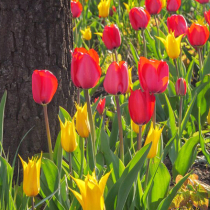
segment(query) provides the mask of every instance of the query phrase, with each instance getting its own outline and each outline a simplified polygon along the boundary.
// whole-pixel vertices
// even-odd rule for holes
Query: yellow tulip
[[[111,0],[100,0],[102,1],[98,4],[99,16],[104,18],[109,16],[110,1]]]
[[[87,104],[86,104],[82,107],[81,107],[78,105],[76,105],[76,107],[77,111],[75,115],[76,119],[76,129],[79,135],[84,138],[88,137],[90,132],[90,127],[88,119],[87,108]]]
[[[164,8],[166,5],[166,0],[161,0],[162,4],[162,8]]]
[[[80,30],[83,36],[83,39],[88,40],[90,40],[92,37],[92,35],[90,27],[86,27],[88,28],[85,28],[84,32],[83,30]]]
[[[147,158],[152,158],[156,156],[158,149],[158,144],[162,131],[164,127],[161,129],[159,129],[156,125],[154,130],[153,125],[153,123],[151,123],[151,126],[146,139],[145,144],[144,146],[150,143],[151,141],[152,143],[152,145],[150,150],[147,156]]]
[[[132,88],[133,90],[132,76],[132,68],[134,67],[132,67],[128,69],[129,79],[129,83],[128,88],[126,92],[126,93],[130,93],[131,91]]]
[[[85,181],[72,177],[72,178],[76,183],[80,191],[80,195],[78,192],[71,189],[70,189],[81,205],[83,210],[105,210],[104,202],[104,198],[103,196],[106,183],[111,172],[110,172],[106,174],[101,178],[99,182],[97,180],[95,174],[93,171],[92,176],[88,174],[85,179]]]
[[[164,45],[166,49],[167,53],[170,58],[174,59],[178,58],[178,55],[179,57],[181,51],[180,48],[182,38],[184,34],[180,35],[179,37],[175,38],[174,33],[175,32],[172,32],[167,35],[166,39],[160,38],[162,37],[157,37]]]
[[[207,118],[207,122],[210,126],[210,108],[208,114]]]
[[[130,12],[130,9],[128,4],[127,3],[123,3],[128,13]]]
[[[67,152],[71,152],[75,151],[77,147],[76,134],[74,120],[74,118],[73,117],[72,122],[66,120],[66,117],[65,119],[65,123],[62,122],[60,118],[59,118],[61,130],[61,145],[63,149]]]
[[[136,124],[136,122],[135,124],[131,118],[131,126],[132,130],[136,133],[139,133],[139,125]],[[143,125],[142,128],[142,132],[143,132],[146,126],[147,125]]]
[[[23,190],[26,195],[31,197],[35,196],[39,193],[40,189],[40,172],[41,164],[42,152],[39,160],[38,158],[33,158],[28,160],[28,164],[19,156],[20,159],[22,163],[23,169]]]

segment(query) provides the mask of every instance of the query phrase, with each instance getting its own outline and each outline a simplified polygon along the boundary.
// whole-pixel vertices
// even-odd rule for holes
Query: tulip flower
[[[169,68],[167,63],[163,61],[154,60],[150,59],[150,60],[144,57],[140,57],[140,59],[138,63],[138,68],[139,78],[142,89],[146,91],[147,90],[151,93],[161,93],[165,91],[168,85],[169,81]]]
[[[127,3],[123,3],[128,13],[130,12],[130,8],[128,4]]]
[[[42,152],[41,155],[39,159],[37,158],[33,158],[28,160],[28,164],[19,156],[20,159],[23,167],[23,189],[24,193],[28,196],[34,197],[34,196],[38,195],[38,194],[40,190],[40,170],[41,166]]]
[[[129,83],[129,78],[127,64],[125,61],[120,61],[119,64],[116,62],[112,62],[109,67],[106,74],[104,82],[104,85],[105,91],[109,93],[109,94],[116,95],[119,93],[123,94],[127,91]]]
[[[179,78],[176,82],[175,88],[176,92],[176,95],[181,96],[182,96],[186,95],[187,87],[186,86],[186,82],[184,78]]]
[[[150,95],[148,90],[147,90],[144,92],[141,91],[143,90],[134,90],[136,91],[131,91],[131,94],[128,101],[128,106],[131,119],[137,124],[139,125],[143,125],[149,122],[153,113],[155,105],[155,97],[154,95]]]
[[[166,7],[169,12],[175,12],[180,8],[181,4],[181,0],[167,0],[167,7]]]
[[[92,36],[91,30],[90,27],[88,27],[84,30],[81,30],[81,32],[83,36],[82,35],[83,39],[87,40],[91,40]]]
[[[210,10],[205,12],[204,11],[204,16],[207,23],[210,25]]]
[[[150,15],[148,11],[144,10],[144,8],[140,7],[135,7],[131,9],[129,13],[129,18],[132,26],[134,30],[139,30],[144,29],[146,28],[148,24],[150,19]]]
[[[93,175],[87,175],[84,181],[80,179],[77,179],[71,176],[71,177],[76,183],[80,191],[80,195],[78,192],[71,189],[70,189],[79,202],[82,207],[83,210],[104,210],[105,208],[103,195],[106,184],[107,181],[111,172],[107,173],[101,178],[99,182],[97,181],[96,176],[94,171],[92,174]]]
[[[126,93],[130,93],[133,88],[132,77],[132,68],[134,67],[132,67],[128,69],[129,81],[128,89],[127,89]]]
[[[167,53],[170,58],[175,59],[179,57],[181,50],[180,51],[181,46],[179,45],[181,45],[181,41],[183,36],[183,34],[176,38],[175,39],[174,32],[172,32],[167,35],[166,39],[160,38],[162,37],[157,37],[164,45],[166,49]]]
[[[89,135],[90,131],[90,127],[88,118],[87,109],[87,103],[84,104],[86,105],[82,106],[84,107],[77,105],[76,106],[77,111],[75,115],[76,119],[76,129],[78,133],[81,137],[87,138]]]
[[[67,152],[71,152],[75,151],[77,147],[76,134],[74,120],[74,118],[73,117],[72,122],[66,120],[66,117],[65,119],[65,123],[62,122],[60,118],[59,118],[61,130],[61,145],[63,149]]]
[[[118,48],[121,44],[121,38],[119,29],[116,24],[112,24],[109,26],[105,26],[102,37],[102,39],[107,49],[112,50]]]
[[[136,122],[135,124],[131,118],[131,127],[134,132],[138,134],[139,132],[139,125],[136,124]],[[146,126],[147,125],[143,125],[142,128],[142,132],[143,132]]]
[[[80,87],[84,89],[87,89],[95,87],[99,80],[101,75],[101,69],[99,65],[99,57],[97,53],[94,49],[90,49],[88,52],[85,48],[75,48],[75,49],[72,55],[71,72],[71,78],[75,86]]]
[[[195,0],[201,4],[204,4],[209,3],[209,0]]]
[[[158,149],[158,144],[161,134],[164,127],[162,127],[162,129],[159,129],[156,125],[154,130],[153,123],[151,123],[151,126],[146,139],[145,143],[144,147],[145,146],[151,142],[152,142],[152,145],[149,152],[147,156],[147,158],[153,158],[157,155]]]
[[[177,37],[183,34],[186,35],[187,30],[188,28],[187,23],[185,19],[182,15],[177,15],[175,14],[167,18],[167,23],[168,31],[170,32],[174,32],[175,37]]]
[[[57,79],[52,72],[51,72],[47,70],[35,70],[32,75],[32,92],[34,101],[39,104],[46,104],[50,103],[57,89],[58,83]]]
[[[81,15],[82,9],[83,11],[82,4],[77,0],[71,0],[71,7],[72,17],[75,18],[79,17]]]
[[[208,114],[207,118],[207,122],[210,126],[210,108]]]
[[[189,29],[188,27],[187,33],[188,39],[190,43],[193,47],[203,46],[207,41],[209,37],[209,32],[207,27],[200,22],[200,25],[199,22],[195,23],[193,23],[190,27]]]
[[[110,16],[112,17],[114,13],[118,12],[117,11],[115,6],[114,5],[110,8],[109,15]]]
[[[104,99],[100,99],[99,104],[98,102],[97,108],[96,108],[100,116],[101,114],[102,116],[105,107],[106,99],[105,97]],[[95,98],[94,102],[96,103],[98,100],[98,98]]]
[[[151,14],[149,15],[154,15],[159,13],[161,10],[163,6],[163,4],[161,0],[145,0],[145,2],[146,10]]]
[[[100,0],[102,1],[98,4],[99,16],[100,17],[101,17],[105,18],[109,16],[109,10],[110,4],[110,0]]]

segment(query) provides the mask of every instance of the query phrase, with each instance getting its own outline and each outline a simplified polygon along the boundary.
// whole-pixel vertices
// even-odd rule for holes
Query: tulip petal
[[[69,188],[74,195],[81,205],[83,209],[85,209],[85,205],[81,194],[80,194],[76,191],[75,191],[70,188]]]
[[[112,171],[108,172],[110,173],[107,173],[103,176],[102,177],[99,182],[99,187],[101,191],[102,195],[104,192],[104,188],[105,190],[106,183]]]

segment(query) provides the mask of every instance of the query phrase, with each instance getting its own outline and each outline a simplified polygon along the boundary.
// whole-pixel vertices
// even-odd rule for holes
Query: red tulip
[[[103,33],[102,39],[104,43],[107,48],[107,49],[111,50],[116,48],[120,46],[121,44],[121,38],[119,29],[116,24],[112,24],[109,26],[105,26]]]
[[[127,91],[129,83],[129,79],[127,63],[125,61],[121,61],[119,64],[116,62],[112,62],[109,67],[106,74],[104,82],[104,85],[105,91],[111,94],[115,95],[119,93],[123,94]]]
[[[209,32],[206,26],[205,25],[201,25],[197,23],[193,23],[189,29],[188,27],[187,33],[188,39],[190,43],[193,47],[202,46],[205,44],[209,37]]]
[[[157,14],[161,11],[162,7],[162,1],[160,0],[145,0],[145,4],[147,11],[151,14],[149,15]]]
[[[80,16],[82,11],[83,10],[82,5],[78,0],[71,0],[71,10],[73,18],[76,18]]]
[[[210,9],[208,12],[207,10],[204,14],[205,19],[208,24],[210,25]]]
[[[90,49],[88,52],[85,48],[75,48],[74,52],[72,54],[71,73],[71,77],[73,82],[75,86],[80,87],[84,89],[88,89],[93,87],[96,85],[100,78],[101,74],[101,69],[99,65],[99,57],[97,53],[94,49]]]
[[[155,97],[154,95],[150,95],[148,91],[142,92],[142,90],[138,89],[140,90],[131,91],[131,94],[128,101],[128,106],[131,119],[137,124],[139,125],[143,125],[149,122],[153,113],[155,105]]]
[[[170,33],[171,31],[174,32],[175,37],[177,37],[183,34],[186,34],[188,28],[187,23],[185,19],[182,15],[177,15],[175,14],[167,18],[167,22],[168,30]]]
[[[180,8],[181,4],[181,0],[167,0],[167,7],[166,7],[169,12],[175,12]]]
[[[167,63],[163,61],[153,60],[152,59],[150,60],[144,57],[140,57],[140,59],[138,65],[138,70],[140,83],[143,90],[147,90],[151,93],[161,93],[165,91],[168,85],[169,79],[169,68]]]
[[[177,95],[182,96],[186,95],[187,87],[186,86],[186,82],[184,78],[179,78],[176,83],[175,87],[176,93]]]
[[[32,92],[34,101],[39,104],[46,104],[50,103],[57,89],[58,83],[57,78],[55,77],[53,73],[47,70],[35,70],[32,75]]]
[[[106,99],[105,97],[104,99],[100,99],[99,103],[98,103],[97,108],[96,108],[99,114],[102,115],[103,112],[105,107]],[[98,101],[98,98],[95,98],[94,102],[96,103],[96,101]]]
[[[144,8],[140,7],[135,7],[131,9],[129,13],[129,18],[132,26],[134,30],[136,30],[145,29],[146,28],[148,24],[150,19],[150,15],[148,11],[144,10]]]
[[[195,0],[201,4],[209,3],[209,0]]]
[[[112,17],[114,13],[118,12],[117,11],[115,6],[114,5],[110,8],[109,12],[109,16],[111,16]]]

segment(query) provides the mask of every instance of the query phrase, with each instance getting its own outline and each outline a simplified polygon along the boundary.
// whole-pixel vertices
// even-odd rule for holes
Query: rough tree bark
[[[7,89],[8,95],[6,104],[4,126],[4,139],[3,146],[6,153],[9,153],[9,158],[11,163],[18,145],[21,139],[24,135],[31,127],[35,126],[26,138],[22,144],[19,153],[25,159],[41,151],[48,151],[43,112],[42,106],[35,103],[32,96],[31,77],[34,69],[47,69],[53,72],[57,78],[59,84],[58,89],[52,101],[48,106],[48,110],[51,133],[52,141],[55,142],[59,129],[59,123],[57,115],[60,105],[72,113],[73,105],[73,100],[75,93],[75,89],[70,80],[70,51],[72,44],[70,0],[1,0],[0,3],[0,98]]]

